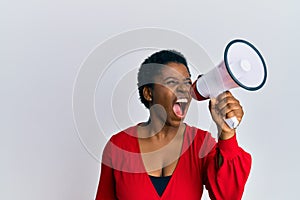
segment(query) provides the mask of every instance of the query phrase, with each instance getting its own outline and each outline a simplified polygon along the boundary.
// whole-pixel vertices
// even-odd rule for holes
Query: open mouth
[[[186,98],[179,98],[181,99],[177,99],[173,106],[173,110],[177,117],[181,118],[185,117],[187,109],[188,101],[188,99]]]

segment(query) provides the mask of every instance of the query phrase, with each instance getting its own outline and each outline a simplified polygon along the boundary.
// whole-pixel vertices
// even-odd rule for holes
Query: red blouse
[[[250,172],[251,162],[251,156],[241,148],[239,147],[235,136],[227,140],[219,140],[217,144],[209,133],[199,129],[187,125],[185,131],[181,154],[176,167],[168,184],[161,197],[157,193],[145,169],[140,152],[137,136],[137,126],[131,127],[111,137],[104,150],[102,160],[101,173],[96,200],[111,200],[115,199],[124,200],[180,200],[184,199],[191,200],[200,200],[203,192],[203,184],[209,192],[210,199],[231,200],[236,200],[241,199],[246,181]],[[223,161],[222,166],[218,167],[216,152],[220,152],[223,157]]]

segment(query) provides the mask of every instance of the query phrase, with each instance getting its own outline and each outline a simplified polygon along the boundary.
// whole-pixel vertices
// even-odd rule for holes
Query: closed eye
[[[192,85],[192,83],[189,79],[189,81],[186,81],[185,84],[188,85]]]
[[[177,85],[179,82],[175,80],[169,80],[165,83],[169,86]]]

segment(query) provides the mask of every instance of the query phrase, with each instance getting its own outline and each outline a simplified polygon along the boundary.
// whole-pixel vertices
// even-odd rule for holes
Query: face
[[[152,92],[152,97],[153,101],[151,106],[158,105],[166,111],[164,112],[155,112],[156,117],[161,120],[165,120],[166,125],[179,126],[185,117],[191,100],[190,89],[192,83],[190,77],[189,73],[185,65],[178,63],[172,63],[168,63],[163,69],[162,67],[161,74],[154,78],[155,83]]]

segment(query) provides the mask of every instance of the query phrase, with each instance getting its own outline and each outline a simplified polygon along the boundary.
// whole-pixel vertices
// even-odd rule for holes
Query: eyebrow
[[[175,77],[170,76],[172,77],[167,77],[164,79],[162,80],[166,81],[170,79],[174,79],[179,80],[177,79],[179,78]],[[191,79],[192,78],[188,77],[183,80],[185,81],[191,81]]]

